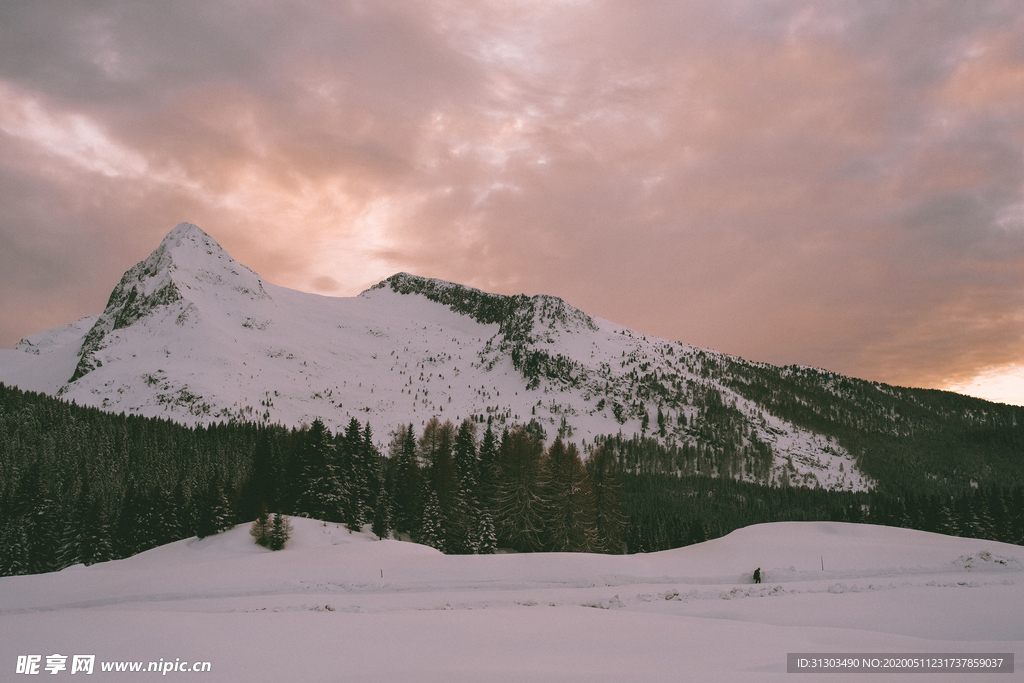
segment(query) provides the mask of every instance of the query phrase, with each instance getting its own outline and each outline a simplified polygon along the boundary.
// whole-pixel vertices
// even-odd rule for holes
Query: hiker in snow
[[[761,572],[760,568],[756,568],[754,572],[753,575],[754,583],[758,585],[761,581]]]

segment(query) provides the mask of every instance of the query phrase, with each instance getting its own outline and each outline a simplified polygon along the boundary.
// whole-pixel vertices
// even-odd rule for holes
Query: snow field
[[[615,556],[560,554],[445,556],[425,546],[384,540],[313,520],[292,519],[296,534],[285,550],[274,554],[253,544],[246,525],[207,539],[179,541],[126,559],[44,575],[0,578],[0,666],[12,671],[17,654],[97,654],[97,660],[187,659],[214,663],[205,681],[679,681],[787,681],[786,652],[1021,652],[1024,641],[1024,547],[891,528],[837,523],[781,523],[752,526],[703,544],[647,555]],[[846,675],[840,680],[959,680],[954,676]],[[96,680],[128,680],[125,673],[95,673]],[[753,585],[750,574],[759,565],[766,583]],[[1024,680],[1019,672],[997,680]]]

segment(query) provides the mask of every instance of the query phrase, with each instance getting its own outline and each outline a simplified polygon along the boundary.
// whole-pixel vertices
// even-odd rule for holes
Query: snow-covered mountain
[[[0,351],[0,381],[111,411],[163,417],[190,424],[238,419],[298,425],[320,417],[335,431],[354,417],[370,423],[381,441],[402,423],[419,427],[433,415],[456,422],[467,418],[500,423],[538,421],[552,438],[557,432],[585,445],[606,434],[644,434],[669,443],[762,453],[760,471],[730,471],[733,476],[770,481],[788,480],[856,490],[870,486],[853,459],[834,439],[779,418],[736,391],[727,369],[765,367],[678,342],[644,336],[615,323],[590,316],[554,296],[494,295],[456,284],[400,273],[351,298],[324,297],[272,285],[236,261],[199,227],[184,222],[173,229],[150,256],[123,275],[102,314],[25,338],[12,349]]]

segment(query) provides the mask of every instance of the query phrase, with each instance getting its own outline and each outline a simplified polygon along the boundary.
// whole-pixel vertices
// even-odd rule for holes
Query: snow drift
[[[752,526],[703,544],[646,555],[616,556],[561,554],[446,556],[417,544],[388,541],[313,520],[293,519],[294,532],[286,550],[274,553],[254,545],[245,525],[210,538],[182,540],[126,559],[49,574],[0,578],[0,665],[12,670],[17,654],[95,654],[98,661],[209,661],[213,666],[205,681],[404,681],[672,681],[685,680],[744,681],[782,680],[788,652],[1014,652],[1024,643],[1022,547],[894,528],[836,523],[781,523]],[[752,584],[752,570],[763,570],[764,584]],[[96,672],[98,681],[124,674]],[[884,680],[924,680],[909,674]],[[1022,680],[1020,673],[999,680]]]

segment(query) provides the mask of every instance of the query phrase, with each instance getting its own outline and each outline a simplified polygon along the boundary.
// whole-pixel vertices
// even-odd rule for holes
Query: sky
[[[0,346],[8,348],[24,336],[100,312],[122,273],[147,256],[179,221],[197,223],[235,257],[272,283],[324,295],[351,296],[399,270],[496,292],[558,295],[585,312],[652,334],[772,364],[810,365],[890,384],[955,390],[1024,405],[1024,7],[1017,1],[574,0],[260,2],[123,0],[72,3],[35,0],[0,3]]]

